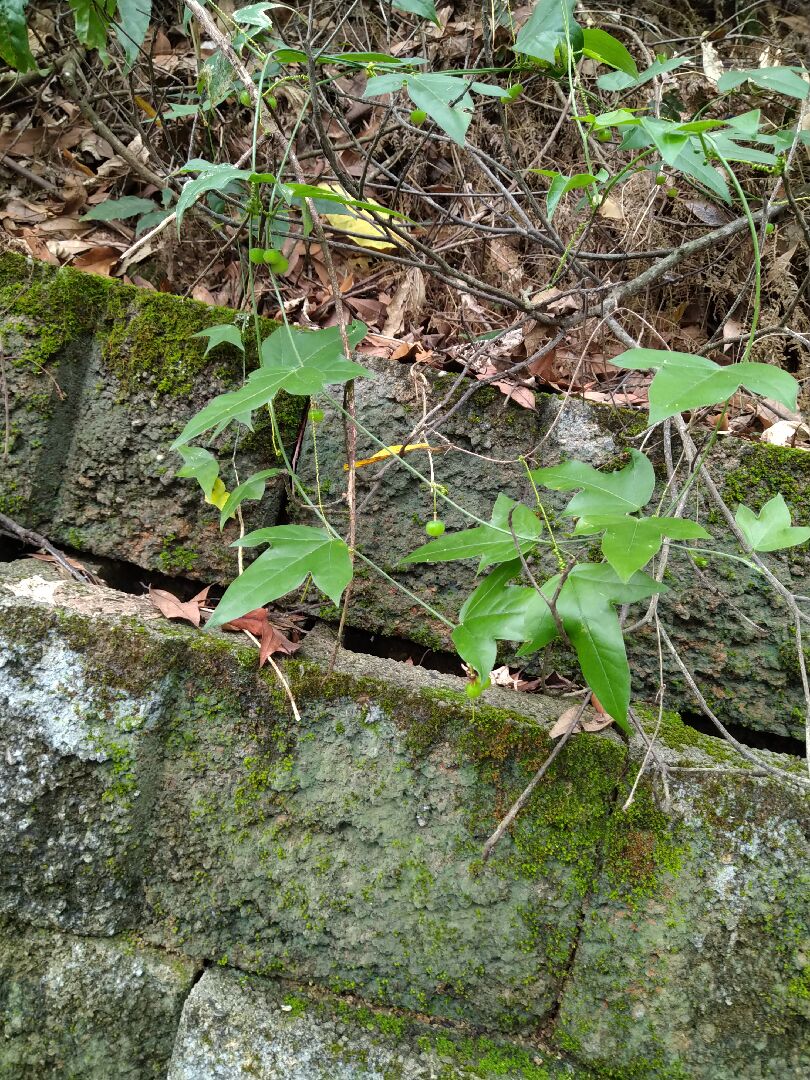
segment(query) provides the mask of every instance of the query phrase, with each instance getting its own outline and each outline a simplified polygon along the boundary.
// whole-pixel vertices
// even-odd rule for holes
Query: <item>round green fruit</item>
[[[287,259],[278,251],[274,249],[268,249],[264,251],[264,263],[269,266],[274,273],[283,274],[288,268],[289,264]]]
[[[325,415],[323,410],[318,408],[311,408],[309,411],[309,418],[312,423],[319,423],[323,421]]]
[[[667,177],[663,174],[658,174],[655,178],[656,185],[661,186],[665,185],[667,182]]]
[[[423,109],[414,109],[410,114],[410,122],[416,126],[421,126],[427,120],[427,112]]]
[[[769,222],[766,225],[765,233],[769,235],[775,231],[775,225]]]
[[[239,100],[240,104],[246,107],[250,107],[252,103],[250,95],[246,90],[242,90],[239,95]]]
[[[250,262],[255,265],[261,265],[264,261],[265,252],[263,249],[255,248],[250,250],[249,257]]]
[[[433,538],[441,537],[444,533],[446,528],[444,522],[438,519],[427,521],[425,528],[427,535]]]

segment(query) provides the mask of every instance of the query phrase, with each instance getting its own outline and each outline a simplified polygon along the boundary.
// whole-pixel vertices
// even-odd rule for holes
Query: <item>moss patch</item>
[[[239,351],[228,345],[217,346],[210,356],[205,356],[206,341],[193,336],[204,328],[233,321],[237,313],[227,308],[208,306],[195,301],[124,285],[117,281],[67,268],[56,269],[9,252],[0,255],[0,304],[5,314],[6,330],[17,331],[26,343],[14,363],[40,369],[78,338],[96,336],[100,341],[104,359],[126,393],[141,388],[159,396],[188,394],[201,372],[213,367],[215,375],[228,383],[242,378],[243,360]],[[257,354],[252,327],[247,327],[247,368],[255,367]],[[264,319],[262,332],[270,332],[276,324]]]

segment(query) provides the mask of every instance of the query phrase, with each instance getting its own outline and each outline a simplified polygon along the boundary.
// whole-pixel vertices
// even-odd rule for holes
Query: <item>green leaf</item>
[[[471,558],[480,558],[479,571],[492,564],[513,560],[517,551],[509,527],[509,515],[513,508],[512,525],[523,554],[531,549],[542,531],[541,523],[532,510],[500,493],[494,505],[490,524],[477,526],[455,533],[446,533],[441,537],[418,548],[403,559],[402,563],[427,563],[453,561]]]
[[[795,379],[788,373],[773,365],[748,362],[721,367],[705,357],[685,353],[646,349],[632,349],[611,360],[615,365],[636,370],[659,369],[649,389],[649,422],[653,424],[681,412],[724,402],[742,387],[753,393],[776,400],[790,410],[795,412],[799,387]]]
[[[223,192],[228,185],[236,180],[247,180],[251,174],[250,170],[240,169],[230,164],[212,165],[205,163],[208,169],[195,179],[186,183],[181,192],[177,203],[176,214],[177,227],[179,232],[184,214],[202,195],[212,191]]]
[[[601,89],[611,91],[618,91],[634,86],[639,86],[659,76],[674,70],[690,62],[689,57],[677,57],[668,59],[658,58],[644,71],[635,77],[624,71],[616,71],[600,76],[597,80],[597,86]]]
[[[674,167],[684,175],[695,180],[706,189],[726,203],[730,204],[732,200],[728,186],[724,178],[706,158],[705,152],[699,140],[692,138],[687,141],[676,159]]]
[[[544,609],[551,622],[549,641],[556,636],[557,630],[548,605],[534,588],[509,585],[510,580],[520,574],[521,565],[517,559],[504,564],[487,576],[466,601],[459,614],[459,625],[454,629],[452,637],[460,657],[478,673],[482,682],[486,680],[496,661],[496,644],[497,640],[524,641],[528,635],[528,624],[532,625],[536,637]]]
[[[281,7],[282,5],[270,2],[261,2],[238,8],[233,12],[232,19],[241,25],[257,27],[261,29],[268,29],[272,27],[272,22],[265,12]]]
[[[180,436],[172,443],[172,449],[177,449],[212,428],[221,429],[236,418],[247,424],[253,411],[271,402],[283,384],[286,372],[275,369],[270,371],[260,368],[250,374],[245,384],[238,390],[219,395],[211,400],[202,410],[189,420]]]
[[[541,174],[550,177],[552,181],[546,196],[547,211],[549,220],[551,220],[558,204],[563,195],[572,190],[584,188],[599,182],[599,177],[589,173],[579,173],[569,177],[553,170],[537,169],[530,169],[529,172]]]
[[[126,196],[119,199],[108,199],[92,208],[79,219],[100,221],[125,220],[131,217],[153,212],[157,210],[157,206],[152,200],[133,196]]]
[[[246,500],[259,500],[263,497],[266,486],[266,480],[278,475],[283,470],[275,469],[267,469],[251,475],[247,480],[237,486],[228,496],[222,507],[220,517],[220,529],[222,529],[228,520],[235,515],[238,508]]]
[[[118,18],[114,26],[115,32],[127,61],[127,69],[131,68],[137,59],[148,29],[151,16],[152,0],[118,0],[116,13]]]
[[[89,49],[95,48],[103,51],[106,46],[108,30],[111,21],[116,9],[116,0],[69,0],[69,5],[74,15],[75,32],[79,41]]]
[[[179,447],[178,452],[183,459],[184,465],[175,473],[179,477],[196,478],[206,498],[209,499],[219,474],[219,465],[213,454],[204,448],[194,447]]]
[[[405,80],[410,99],[416,107],[424,110],[449,137],[459,145],[464,146],[467,129],[471,121],[474,104],[469,92],[467,81],[457,77],[435,73],[408,75]]]
[[[22,73],[37,70],[37,64],[29,49],[25,12],[28,0],[0,0],[0,57],[13,68]]]
[[[623,636],[614,605],[637,602],[667,588],[641,572],[637,573],[627,582],[623,582],[610,567],[604,564],[581,563],[574,567],[561,589],[556,607],[567,636],[576,650],[583,676],[606,710],[624,730],[628,732],[627,713],[630,697],[630,676]],[[544,615],[539,626],[540,632],[519,650],[519,655],[527,655],[548,643],[548,622]],[[560,580],[558,574],[542,586],[542,593],[551,600]]]
[[[717,85],[718,90],[724,93],[734,89],[745,81],[749,81],[760,88],[777,92],[803,101],[810,92],[810,86],[799,73],[801,69],[783,66],[777,66],[744,70],[734,70],[725,72],[719,79]]]
[[[564,512],[565,516],[576,516],[590,519],[609,514],[625,514],[637,511],[649,501],[655,485],[654,469],[648,458],[637,450],[630,450],[631,462],[622,470],[610,472],[602,472],[583,462],[569,461],[556,466],[534,470],[530,473],[534,481],[553,490],[567,491],[582,488],[581,492],[572,499]]]
[[[234,346],[244,353],[244,346],[240,329],[233,324],[227,323],[206,328],[192,335],[192,337],[203,337],[209,339],[204,355],[208,355],[211,350],[222,343],[227,343]]]
[[[625,73],[637,81],[639,75],[637,66],[632,56],[623,44],[613,36],[605,31],[597,28],[584,28],[582,32],[583,42],[582,50],[584,55]]]
[[[282,325],[263,341],[261,348],[261,371],[280,373],[283,378],[281,385],[289,394],[307,396],[319,394],[330,384],[341,383],[360,377],[374,378],[374,372],[344,358],[339,327],[331,327],[315,331],[308,331]],[[366,336],[367,328],[363,323],[355,321],[345,328],[349,344],[354,347]]]
[[[215,397],[195,416],[191,418],[172,448],[177,448],[212,428],[220,430],[234,419],[249,424],[252,412],[272,401],[279,389],[285,389],[289,394],[307,396],[322,392],[330,384],[346,382],[361,376],[374,377],[374,373],[344,358],[338,327],[308,332],[283,325],[263,341],[261,349],[261,367],[251,373],[242,388]],[[361,322],[354,322],[346,329],[350,344],[356,344],[366,335],[367,329]]]
[[[272,545],[244,570],[228,588],[207,625],[219,626],[283,596],[300,586],[310,574],[316,586],[337,605],[352,576],[352,565],[348,548],[343,541],[332,537],[324,530],[305,526],[289,525],[258,530],[245,536],[234,546],[255,546],[263,542]]]
[[[429,20],[438,26],[440,24],[433,0],[391,0],[392,7],[405,12],[418,15]]]
[[[791,523],[790,512],[781,493],[766,502],[758,516],[744,504],[738,507],[735,517],[736,522],[752,549],[759,552],[770,552],[796,546],[810,539],[810,527],[794,527]]]
[[[583,518],[577,525],[574,535],[585,535],[604,531],[601,549],[607,561],[623,582],[628,581],[636,571],[641,570],[660,550],[665,536],[674,539],[709,539],[710,535],[698,523],[684,519],[652,517],[639,518],[627,516],[620,518],[591,520]]]
[[[558,47],[567,46],[573,54],[581,51],[583,44],[583,33],[573,16],[573,10],[576,5],[576,0],[538,0],[529,19],[520,29],[513,50],[518,53],[554,64]]]

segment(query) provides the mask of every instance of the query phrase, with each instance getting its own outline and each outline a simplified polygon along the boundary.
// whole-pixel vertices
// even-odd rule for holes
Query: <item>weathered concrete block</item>
[[[557,783],[542,790],[517,828],[484,868],[479,860],[483,840],[551,747],[543,730],[555,707],[540,698],[514,714],[465,706],[459,680],[414,673],[404,665],[347,654],[333,676],[326,676],[327,656],[319,663],[295,662],[284,665],[303,720],[291,725],[288,705],[277,687],[253,674],[186,681],[165,741],[165,779],[157,795],[144,923],[148,940],[260,973],[279,973],[386,1004],[520,1030],[552,1012],[576,934],[582,898],[595,871],[599,824],[605,820],[625,753],[617,740],[580,743],[555,775]]]
[[[646,825],[634,830],[634,815],[651,821],[650,794],[641,789],[641,807],[631,805],[622,838],[607,836],[602,875],[589,901],[578,948],[561,1004],[556,1028],[558,1045],[595,1068],[616,1070],[609,1075],[643,1077],[780,1080],[810,1077],[810,1042],[807,1037],[810,1014],[810,802],[781,781],[736,771],[741,763],[714,741],[672,723],[661,747],[670,764],[688,765],[697,771],[673,773],[672,805],[666,834],[650,835]],[[622,866],[634,869],[636,888],[617,898],[615,875]],[[792,767],[789,758],[759,752],[774,765]],[[733,773],[699,771],[714,766],[731,767]],[[676,745],[684,740],[679,750],[667,749],[667,740]]]
[[[563,706],[546,698],[494,691],[491,704],[471,706],[458,679],[345,652],[330,675],[331,643],[317,632],[284,668],[302,717],[297,724],[273,673],[256,671],[256,653],[230,638],[147,618],[140,600],[59,580],[54,570],[25,562],[4,570],[0,619],[6,711],[0,723],[5,765],[0,895],[17,920],[107,934],[131,925],[142,942],[254,974],[276,975],[385,1006],[511,1034],[552,1030],[562,1051],[608,1075],[654,1080],[805,1077],[810,1069],[806,1037],[810,904],[807,873],[808,804],[788,786],[746,771],[729,749],[667,717],[658,739],[671,767],[672,810],[662,811],[644,781],[628,811],[621,809],[641,752],[612,733],[576,736],[559,755],[489,862],[481,864],[481,843],[549,753],[548,726]],[[124,743],[124,751],[93,759],[95,732]],[[176,1067],[202,1068],[191,1034]],[[273,1054],[275,1035],[264,1029],[247,1054]],[[236,1034],[250,1026],[251,1002],[232,1007]],[[283,1052],[296,1056],[305,1036],[300,1031]],[[765,759],[791,770],[797,762],[772,755]],[[242,1067],[225,1054],[222,1069]],[[91,868],[71,878],[76,861]]]
[[[74,1077],[83,1080],[160,1080],[164,1078],[182,1008],[195,976],[195,966],[187,960],[138,946],[122,938],[102,939],[71,937],[54,932],[24,930],[7,923],[0,926],[0,1076],[7,1080]]]
[[[467,1037],[401,1016],[376,1012],[340,1001],[312,998],[295,991],[285,991],[266,979],[238,976],[230,971],[209,969],[195,986],[185,1004],[166,1080],[236,1080],[259,1075],[264,1080],[457,1080],[486,1080],[502,1076],[514,1080],[549,1080],[577,1075],[573,1068],[535,1046],[519,1046],[484,1037]]]
[[[111,934],[134,925],[141,901],[142,817],[149,798],[147,744],[162,711],[160,682],[128,692],[89,677],[81,637],[65,640],[53,608],[48,606],[60,586],[59,579],[29,562],[4,571],[0,594],[0,910],[37,925],[48,924],[85,933]],[[130,597],[116,606],[122,614],[143,609]],[[92,604],[85,616],[90,625]]]
[[[684,552],[673,549],[665,582],[671,591],[662,598],[660,610],[674,642],[723,721],[803,739],[804,705],[791,624],[784,606],[758,574],[739,563],[720,558],[694,566]],[[569,400],[561,412],[561,398],[538,394],[536,412],[510,405],[499,392],[483,388],[433,435],[435,480],[444,485],[453,500],[486,521],[499,492],[535,505],[522,456],[530,455],[533,468],[576,457],[598,467],[623,465],[621,455],[644,428],[646,414]],[[400,566],[400,559],[426,541],[424,526],[433,513],[432,492],[401,464],[387,460],[358,470],[358,546],[391,576],[452,621],[474,586],[475,561]],[[810,454],[726,438],[709,459],[731,507],[743,501],[757,511],[772,496],[782,490],[799,524],[810,520]],[[451,376],[413,376],[407,367],[369,360],[379,378],[357,381],[357,406],[363,425],[387,445],[403,443],[425,413],[444,399]],[[372,633],[405,638],[436,649],[452,648],[447,628],[402,592],[359,563],[347,622]],[[338,522],[340,498],[346,484],[343,418],[329,411],[316,433],[321,488]],[[628,641],[634,695],[654,700],[660,683],[656,635],[649,630]],[[808,592],[808,545],[768,557],[773,570],[798,593]],[[697,486],[693,508],[717,539],[708,545],[723,552],[738,552]],[[681,711],[697,710],[678,670],[665,656],[668,705]],[[315,493],[315,461],[311,438],[304,439],[299,472]],[[572,495],[543,490],[542,499],[552,521]],[[575,661],[552,645],[550,666],[576,676]],[[473,523],[440,503],[440,514],[451,530]],[[427,453],[409,453],[404,460],[429,476]],[[360,433],[357,456],[369,457],[379,446]],[[294,520],[312,522],[311,511],[294,501]],[[550,575],[557,569],[550,557],[544,564]]]
[[[237,313],[67,269],[60,270],[8,253],[0,257],[0,334],[3,340],[9,420],[9,455],[0,465],[0,510],[48,535],[52,540],[95,554],[118,558],[167,573],[229,580],[237,573],[234,552],[227,546],[239,533],[232,523],[220,534],[217,509],[205,504],[197,484],[174,476],[182,461],[168,448],[187,420],[212,396],[243,381],[242,355],[230,345],[219,346],[205,357],[205,341],[191,335],[209,326],[235,320]],[[243,432],[236,458],[240,479],[277,463],[269,430],[260,426],[253,434]],[[270,482],[265,502],[245,504],[251,527],[275,523],[283,487]],[[285,439],[295,440],[303,399],[283,399],[279,407]],[[233,486],[233,438],[219,440],[222,475],[227,486]],[[247,361],[255,367],[255,345]]]

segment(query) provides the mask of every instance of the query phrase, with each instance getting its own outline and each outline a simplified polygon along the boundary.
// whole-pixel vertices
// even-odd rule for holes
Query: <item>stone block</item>
[[[239,533],[233,522],[220,534],[217,508],[206,504],[196,482],[174,476],[182,460],[168,448],[187,420],[217,393],[242,383],[243,357],[230,345],[217,346],[206,358],[204,341],[192,335],[212,325],[234,321],[238,313],[67,269],[58,270],[7,252],[0,259],[0,332],[4,342],[10,452],[0,465],[0,510],[63,545],[175,575],[228,581],[237,574],[234,551],[227,546]],[[234,455],[240,478],[278,463],[267,421],[235,442],[230,435],[219,440],[221,471],[226,487],[234,486]],[[270,481],[264,502],[245,504],[250,528],[275,523],[284,485]],[[278,406],[285,439],[294,444],[303,399],[281,398]],[[251,347],[247,362],[255,366],[255,346]]]
[[[722,553],[695,566],[685,552],[672,549],[660,610],[673,640],[721,720],[786,737],[804,738],[804,704],[791,621],[782,602],[757,572],[722,555],[740,553],[696,484],[693,509],[715,538],[705,545]],[[521,409],[495,390],[483,388],[432,435],[434,477],[454,501],[487,522],[499,492],[533,507],[535,499],[522,458],[529,456],[533,468],[575,457],[597,467],[619,468],[626,449],[638,445],[646,414],[571,399],[564,404],[557,396],[538,395],[536,411]],[[382,461],[358,469],[358,545],[393,579],[453,622],[475,583],[476,560],[401,566],[400,559],[428,540],[423,526],[434,515],[430,487],[408,472],[408,464],[430,477],[428,453],[421,450],[406,454],[400,462]],[[710,463],[732,509],[742,501],[756,510],[782,490],[798,524],[809,521],[810,455],[801,451],[725,438],[711,454]],[[357,408],[364,427],[386,445],[404,443],[424,415],[444,400],[453,375],[414,375],[409,367],[370,360],[367,364],[379,377],[357,380]],[[359,562],[347,623],[374,634],[407,639],[435,649],[452,649],[448,628],[401,590]],[[346,530],[343,418],[326,406],[326,418],[317,429],[317,458],[323,497],[338,528]],[[634,696],[655,701],[660,680],[656,635],[649,629],[628,640]],[[766,558],[787,587],[806,594],[810,569],[807,544]],[[667,705],[687,714],[698,710],[679,672],[665,655]],[[315,498],[315,459],[309,432],[303,441],[299,472]],[[552,645],[546,668],[577,678],[576,659]],[[552,523],[572,495],[542,490],[542,499]],[[473,522],[439,502],[439,511],[449,530],[469,527]],[[294,520],[311,524],[314,515],[298,498],[289,509]],[[378,451],[378,445],[361,432],[357,457],[366,458]],[[647,446],[664,477],[661,445],[654,440]],[[539,560],[549,576],[558,570],[550,555]],[[539,670],[538,661],[514,661],[529,672]],[[323,616],[336,614],[324,605]],[[560,520],[559,533],[569,526]],[[511,659],[505,647],[501,659]]]
[[[23,921],[91,934],[112,934],[134,925],[141,903],[142,818],[149,801],[148,743],[162,709],[160,683],[129,693],[92,674],[92,657],[85,651],[86,629],[92,622],[91,607],[70,638],[51,604],[61,583],[53,571],[29,561],[4,570],[0,594],[0,913],[10,913]],[[132,597],[116,606],[120,614],[143,609]]]
[[[0,925],[0,1075],[4,1080],[77,1078],[93,1080],[164,1080],[184,1000],[195,978],[195,966],[182,958],[170,957],[121,938],[101,939],[63,935],[53,931],[24,930],[9,924]]]
[[[286,990],[262,978],[237,976],[233,971],[209,969],[194,987],[185,1005],[166,1080],[236,1080],[259,1075],[264,1080],[465,1080],[493,1080],[496,1076],[515,1080],[549,1080],[576,1076],[574,1068],[535,1045],[521,1046],[486,1037],[468,1036],[391,1013],[376,1012],[347,1002],[312,997],[297,990]]]
[[[582,931],[557,1020],[557,1045],[597,1071],[611,1069],[610,1075],[671,1078],[797,1080],[810,1076],[810,1042],[807,1037],[810,1014],[810,807],[807,796],[778,780],[749,773],[717,743],[670,722],[662,745],[670,763],[697,770],[672,773],[672,807],[668,815],[650,808],[650,793],[641,788],[640,801],[623,814],[627,819],[622,838],[607,835],[603,870],[587,906]],[[759,751],[767,763],[801,770],[797,761]],[[622,895],[616,882],[632,873],[636,886]],[[635,814],[666,827],[655,832],[634,822]],[[623,801],[635,772],[631,769],[619,798]],[[699,771],[718,766],[734,769],[732,773]],[[668,740],[682,749],[666,749]]]

